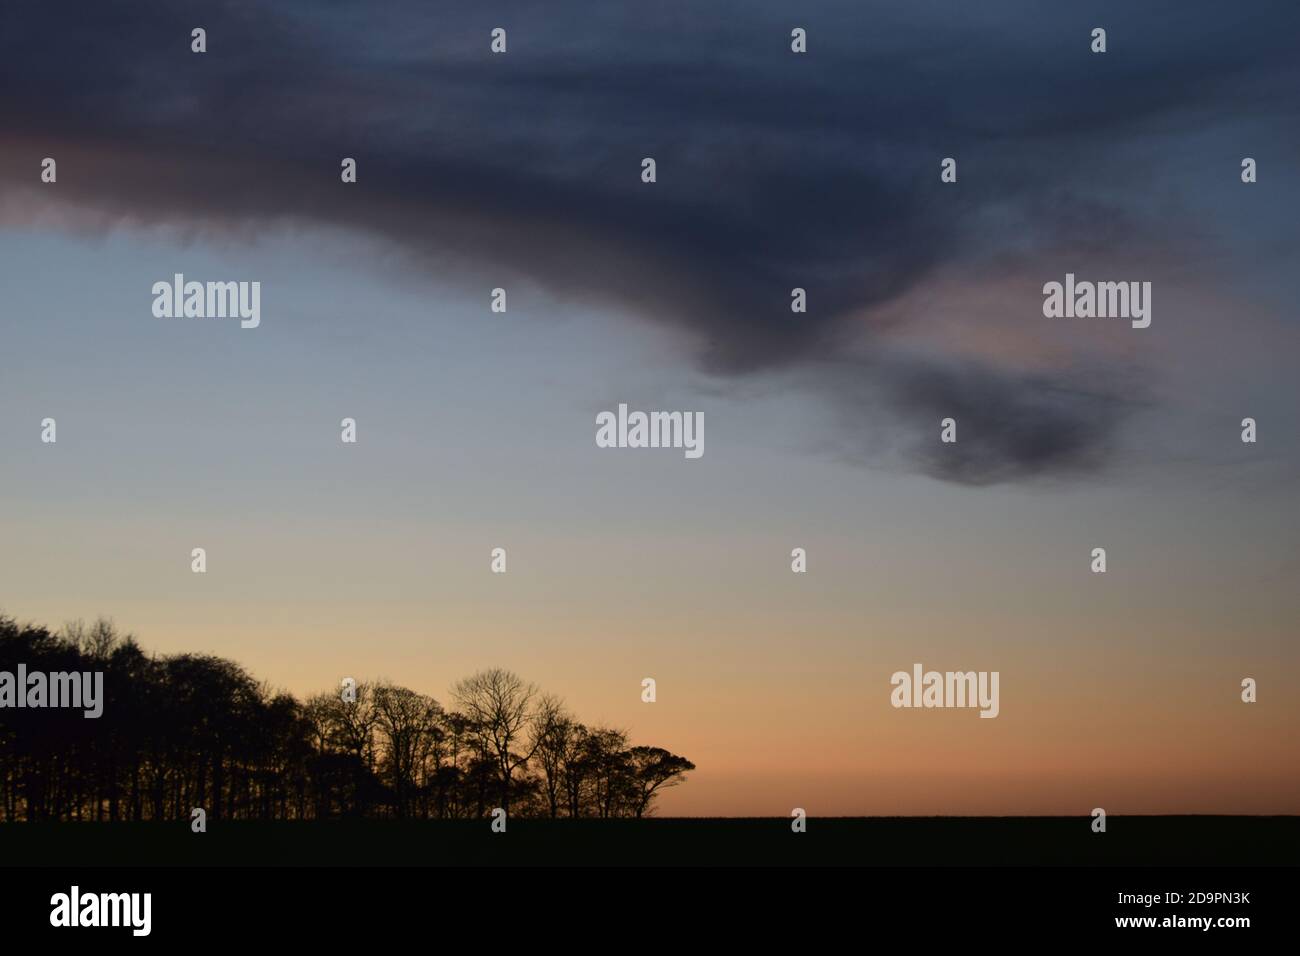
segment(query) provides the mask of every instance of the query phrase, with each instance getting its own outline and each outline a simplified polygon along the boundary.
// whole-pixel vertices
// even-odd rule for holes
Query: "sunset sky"
[[[49,626],[106,615],[157,653],[214,652],[299,695],[336,687],[341,677],[388,678],[448,702],[451,683],[481,667],[504,665],[564,698],[576,714],[691,758],[699,769],[660,802],[661,815],[1063,814],[1300,812],[1300,507],[1300,321],[1295,302],[1300,116],[1295,4],[989,2],[939,14],[923,4],[601,3],[163,3],[14,2],[0,44],[0,611]],[[929,669],[1000,671],[1000,714],[891,708],[889,676],[917,662]],[[704,412],[704,455],[596,447],[595,415],[618,407]],[[261,321],[154,318],[150,288],[173,277],[261,282]],[[1153,283],[1152,321],[1043,317],[1042,285],[1065,277]],[[492,548],[508,549],[508,574],[489,573]],[[791,28],[808,29],[808,54],[790,52]],[[357,158],[358,183],[340,183],[341,158]],[[790,573],[793,547],[808,549],[808,574]],[[790,312],[793,286],[807,288],[808,314]],[[491,288],[508,290],[508,313],[489,311]],[[357,419],[358,444],[339,442],[343,417]],[[488,51],[496,26],[508,29],[508,54]],[[958,182],[940,183],[940,160],[957,158]],[[957,445],[938,442],[946,416],[958,420]],[[207,29],[208,53],[189,52],[193,27]],[[1257,159],[1259,182],[1241,183],[1242,157]],[[1241,703],[1242,678],[1259,681],[1259,702]],[[208,573],[190,573],[193,547],[207,549]],[[1239,440],[1245,416],[1258,419],[1258,443]],[[1089,572],[1094,547],[1107,549],[1107,574]],[[1107,28],[1108,52],[1089,52],[1095,26]],[[58,160],[57,183],[40,182],[42,158]],[[57,444],[39,441],[43,418],[57,419]],[[641,678],[656,678],[658,701],[641,703]],[[658,182],[640,181],[645,156],[657,159]]]

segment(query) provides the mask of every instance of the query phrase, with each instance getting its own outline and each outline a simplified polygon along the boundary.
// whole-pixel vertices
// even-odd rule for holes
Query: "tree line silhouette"
[[[0,816],[6,821],[132,821],[189,819],[193,808],[203,807],[209,819],[297,820],[334,818],[459,819],[484,817],[500,806],[513,817],[641,817],[650,813],[659,792],[683,782],[693,763],[660,747],[630,746],[625,730],[583,725],[559,701],[505,669],[487,669],[453,685],[451,710],[430,697],[387,682],[364,683],[300,700],[260,683],[234,662],[206,654],[150,655],[107,620],[66,625],[60,632],[0,616],[0,670],[15,673],[20,662],[31,672],[104,672],[103,716],[87,720],[80,709],[0,709]]]

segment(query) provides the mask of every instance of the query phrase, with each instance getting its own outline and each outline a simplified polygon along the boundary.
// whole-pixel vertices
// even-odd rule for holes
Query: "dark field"
[[[487,821],[275,823],[210,822],[206,834],[191,834],[188,824],[0,824],[0,866],[270,865],[323,866],[387,865],[408,866],[521,864],[598,865],[785,865],[949,866],[1048,865],[1120,866],[1289,865],[1300,863],[1300,817],[1158,816],[1109,818],[1107,833],[1092,833],[1089,818],[810,818],[806,834],[792,834],[789,819],[511,820],[506,834],[493,834]]]

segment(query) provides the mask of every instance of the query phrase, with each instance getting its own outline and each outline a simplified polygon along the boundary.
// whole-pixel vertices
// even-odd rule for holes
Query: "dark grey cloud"
[[[890,449],[935,479],[973,485],[986,485],[1051,477],[1068,478],[1087,476],[1103,468],[1115,450],[1115,431],[1127,416],[1151,404],[1150,392],[1143,383],[1125,377],[1130,373],[1092,365],[1052,373],[1009,371],[962,359],[917,360],[914,356],[893,356],[886,360],[871,357],[833,361],[820,370],[819,382],[809,387],[825,387],[840,400],[835,405],[845,416],[834,448],[842,457],[869,461],[879,457],[880,436],[851,415],[852,409],[878,408],[906,427],[898,430],[908,438]],[[939,442],[942,420],[954,418],[957,442]]]
[[[1051,10],[1029,0],[884,11],[858,3],[780,4],[424,3],[71,3],[22,0],[10,5],[0,41],[1,182],[30,181],[34,151],[66,146],[57,196],[129,221],[221,229],[268,221],[318,222],[371,232],[400,244],[418,270],[483,261],[530,277],[566,295],[600,300],[695,335],[701,368],[724,378],[834,361],[848,338],[870,333],[872,316],[945,268],[987,260],[1012,271],[1064,253],[1100,262],[1179,247],[1180,223],[1147,211],[1151,173],[1124,167],[1125,157],[1153,137],[1198,133],[1250,110],[1264,124],[1294,120],[1296,6],[1256,2],[1243,12],[1208,3],[1101,4],[1086,10]],[[960,455],[917,450],[916,467],[943,479],[983,484],[1104,465],[1117,429],[1142,401],[1123,374],[1080,390],[1078,369],[1052,375],[937,356],[861,366],[874,395],[866,400],[854,377],[830,376],[820,390],[842,413],[888,409],[898,418],[966,413]],[[940,186],[937,161],[950,154],[961,162],[960,186]],[[493,58],[486,39],[495,25],[509,29],[511,53]],[[1109,29],[1111,52],[1098,58],[1086,49],[1094,25]],[[361,183],[341,189],[337,161],[358,157]],[[189,53],[188,31],[199,24],[209,31],[209,54]],[[811,54],[789,53],[789,28],[809,29]],[[659,161],[659,183],[641,185],[638,164],[648,154]],[[790,313],[793,286],[809,290],[809,313]]]

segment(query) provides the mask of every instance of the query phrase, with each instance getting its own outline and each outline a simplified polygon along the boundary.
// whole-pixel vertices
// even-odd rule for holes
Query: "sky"
[[[45,625],[108,615],[150,650],[227,655],[273,685],[306,695],[343,678],[389,678],[446,701],[452,682],[484,666],[506,666],[564,698],[575,713],[691,758],[699,769],[661,800],[662,815],[1043,814],[1300,811],[1297,448],[1297,107],[1296,10],[1289,3],[987,4],[558,3],[70,3],[17,0],[0,43],[0,610]],[[999,671],[1000,713],[892,708],[889,677],[918,661],[928,669]],[[596,447],[594,416],[617,407],[703,412],[705,454]],[[261,323],[154,317],[151,287],[173,277],[261,282]],[[1152,282],[1152,322],[1043,316],[1043,283],[1079,279]],[[191,548],[206,548],[208,573],[190,573]],[[340,182],[341,158],[357,159],[357,183]],[[1258,702],[1240,701],[1242,678],[1259,680]],[[494,547],[507,549],[508,573],[489,572]],[[808,573],[791,573],[792,548],[807,549]],[[507,53],[489,51],[492,28],[507,29]],[[790,51],[792,28],[807,29],[808,53]],[[808,312],[791,312],[791,288],[807,289]],[[340,442],[342,418],[357,420],[357,444]],[[942,158],[957,159],[957,183],[940,181]],[[1245,416],[1258,420],[1258,442],[1239,440]],[[1092,28],[1107,29],[1107,52],[1090,52]],[[40,182],[42,158],[57,159],[57,182]],[[1241,182],[1242,157],[1257,160],[1258,182]],[[40,442],[43,418],[57,419],[57,443]],[[1107,549],[1107,573],[1090,572],[1093,548]],[[957,443],[938,441],[946,416],[957,420]],[[207,53],[190,52],[195,26],[207,29]],[[495,287],[508,290],[507,312],[488,308]],[[657,680],[657,701],[641,702],[642,678]]]

